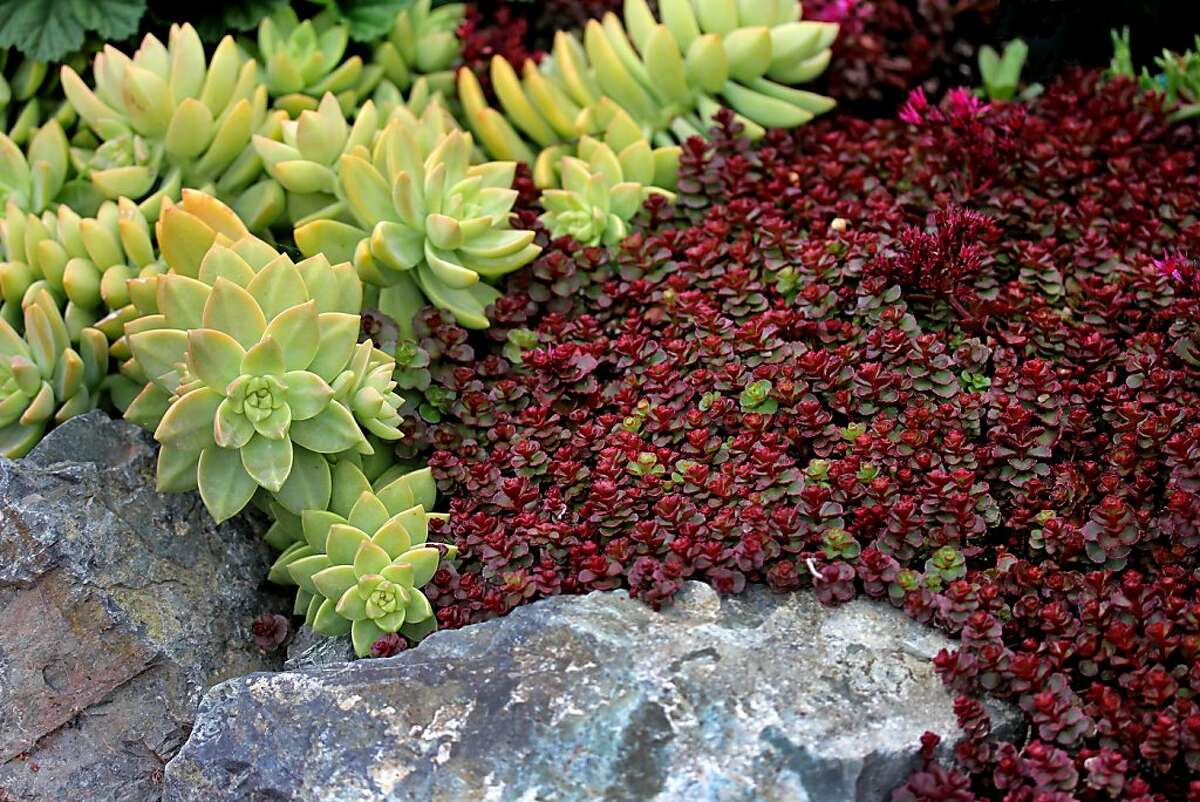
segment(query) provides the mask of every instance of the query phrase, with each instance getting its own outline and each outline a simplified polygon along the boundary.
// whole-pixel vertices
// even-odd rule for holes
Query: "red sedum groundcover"
[[[652,202],[616,255],[545,238],[543,257],[512,279],[485,338],[477,340],[431,309],[421,318],[419,346],[402,349],[406,384],[426,390],[425,423],[411,427],[406,447],[427,451],[453,514],[439,536],[455,541],[463,556],[457,570],[440,570],[431,591],[442,627],[461,627],[545,596],[623,587],[653,605],[666,605],[685,579],[703,579],[728,594],[760,581],[782,592],[808,588],[829,605],[861,596],[884,599],[959,640],[934,660],[968,734],[951,766],[933,760],[934,735],[924,742],[925,766],[892,796],[896,801],[1066,802],[1200,800],[1200,261],[1200,143],[1195,125],[1169,125],[1157,96],[1078,70],[1061,77],[1031,104],[988,103],[955,89],[935,104],[917,90],[894,119],[873,122],[838,115],[750,146],[727,117],[708,144],[693,139],[685,150],[677,205]],[[1025,712],[1030,736],[1024,744],[994,743],[978,697],[985,692],[1011,700]]]
[[[685,152],[677,207],[652,204],[614,258],[559,239],[513,281],[483,342],[431,310],[421,319],[419,347],[403,349],[406,383],[426,389],[425,424],[409,432],[409,448],[429,448],[440,489],[455,500],[442,534],[462,550],[460,569],[439,571],[431,591],[443,628],[483,620],[547,595],[623,587],[653,605],[667,604],[685,579],[704,579],[726,594],[758,581],[783,591],[811,587],[827,605],[862,596],[886,600],[960,640],[957,650],[937,654],[936,671],[961,696],[955,706],[967,735],[954,766],[926,762],[894,800],[1035,802],[1200,800],[1200,497],[1200,266],[1200,176],[1196,127],[1168,125],[1157,97],[1093,72],[1073,72],[1031,104],[987,103],[960,89],[936,105],[915,91],[895,120],[871,121],[835,116],[751,147],[727,118],[711,144],[693,140]],[[1028,743],[992,743],[978,695],[1011,699],[1027,713]]]

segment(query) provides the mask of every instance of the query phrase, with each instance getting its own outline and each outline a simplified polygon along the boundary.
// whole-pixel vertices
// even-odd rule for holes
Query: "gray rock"
[[[287,646],[287,657],[284,668],[289,671],[348,662],[355,659],[355,653],[349,636],[335,637],[324,637],[315,633],[308,626],[302,626]]]
[[[914,765],[919,736],[931,729],[954,741],[958,735],[950,697],[933,673],[928,659],[949,641],[886,605],[860,601],[834,609],[822,609],[808,592],[779,597],[760,587],[724,602],[706,585],[691,583],[674,606],[658,614],[621,592],[546,600],[517,610],[506,618],[436,635],[396,657],[230,680],[207,693],[188,743],[167,766],[164,802],[353,802],[407,800],[426,802],[650,802],[882,802]],[[1001,732],[1015,727],[1016,713],[1005,708],[996,719]]]
[[[287,607],[283,599],[259,591],[271,558],[260,537],[261,521],[246,519],[215,526],[195,494],[160,495],[155,492],[155,451],[150,437],[131,425],[96,412],[72,420],[50,433],[27,458],[0,464],[0,800],[150,802],[160,799],[163,767],[187,737],[199,698],[210,685],[230,677],[279,667],[279,658],[263,656],[249,639],[249,625],[260,611]]]

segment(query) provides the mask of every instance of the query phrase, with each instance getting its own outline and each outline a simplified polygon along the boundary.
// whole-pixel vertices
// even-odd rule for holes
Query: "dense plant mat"
[[[1198,542],[1200,535],[1200,271],[1188,255],[1200,247],[1196,129],[1168,124],[1160,97],[1094,73],[1071,73],[1032,105],[988,104],[959,89],[937,106],[916,92],[898,119],[873,123],[839,116],[749,147],[728,117],[710,145],[694,139],[684,147],[675,209],[652,197],[634,232],[613,252],[546,237],[532,208],[520,213],[546,249],[530,267],[512,276],[486,337],[469,337],[445,315],[429,309],[418,320],[418,342],[400,348],[401,381],[426,388],[423,425],[408,423],[401,449],[429,444],[438,489],[451,499],[449,522],[434,527],[460,550],[460,561],[437,572],[428,590],[442,626],[463,626],[544,596],[623,586],[653,605],[665,604],[686,578],[704,578],[726,594],[760,580],[781,591],[811,588],[828,604],[863,596],[882,598],[961,638],[960,648],[937,656],[937,670],[956,691],[1010,697],[1027,713],[1033,739],[1025,746],[989,743],[986,715],[964,694],[958,709],[971,738],[958,748],[959,769],[928,765],[896,799],[1126,800],[1195,798],[1200,756]]]

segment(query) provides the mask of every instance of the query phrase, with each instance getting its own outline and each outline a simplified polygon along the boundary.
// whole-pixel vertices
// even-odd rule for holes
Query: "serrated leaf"
[[[146,0],[56,0],[50,3],[43,0],[0,0],[0,47],[13,47],[29,57],[43,61],[56,61],[81,48],[87,35],[93,33],[106,40],[117,41],[127,39],[136,33],[146,9]]]

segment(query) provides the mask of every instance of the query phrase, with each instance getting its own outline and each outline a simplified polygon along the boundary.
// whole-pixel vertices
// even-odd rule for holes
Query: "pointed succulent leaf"
[[[242,465],[239,451],[212,446],[203,450],[199,458],[197,479],[200,495],[210,513],[217,522],[224,521],[243,509],[250,501],[258,486]]]

